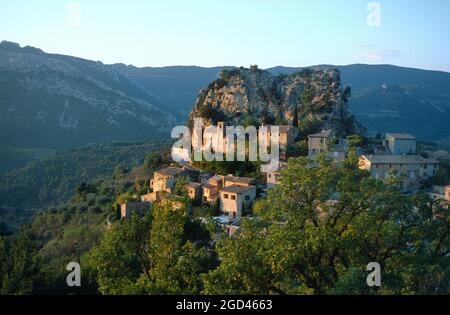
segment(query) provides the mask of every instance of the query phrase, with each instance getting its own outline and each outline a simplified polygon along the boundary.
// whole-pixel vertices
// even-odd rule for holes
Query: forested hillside
[[[156,141],[129,143],[117,143],[85,147],[59,152],[44,160],[31,162],[25,167],[0,175],[0,205],[5,206],[37,209],[69,200],[73,195],[77,186],[83,182],[90,182],[109,177],[115,170],[119,173],[134,168],[143,163],[145,158],[150,152],[162,150],[170,144],[170,140],[154,140]]]
[[[330,162],[320,159],[320,167],[308,167],[305,158],[291,159],[287,168],[281,172],[280,184],[254,205],[252,218],[243,217],[239,233],[231,237],[221,231],[211,218],[212,213],[199,213],[185,197],[172,197],[149,208],[144,217],[135,216],[120,222],[115,206],[120,198],[129,198],[146,192],[145,183],[134,180],[131,173],[116,174],[109,180],[81,185],[70,202],[48,210],[36,216],[32,223],[23,227],[14,237],[0,237],[0,294],[37,294],[48,293],[69,294],[259,294],[447,294],[449,289],[450,268],[448,257],[450,243],[449,210],[432,201],[426,194],[408,195],[401,194],[399,182],[393,177],[389,183],[380,182],[357,168],[357,160],[353,151],[342,167],[336,168]],[[366,284],[366,265],[372,261],[380,262],[383,272],[383,284],[381,288],[369,288]],[[66,285],[67,263],[79,260],[82,270],[82,287],[72,289]],[[147,163],[149,169],[162,166],[160,157],[154,156]]]

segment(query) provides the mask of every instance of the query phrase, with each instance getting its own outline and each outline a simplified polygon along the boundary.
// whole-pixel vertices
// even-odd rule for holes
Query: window
[[[231,199],[234,200],[236,200],[236,196],[235,195],[231,195]]]
[[[245,198],[246,201],[249,201],[250,200],[250,196],[248,195],[246,195]]]
[[[227,199],[229,199],[229,195],[228,194],[224,194],[224,198]]]

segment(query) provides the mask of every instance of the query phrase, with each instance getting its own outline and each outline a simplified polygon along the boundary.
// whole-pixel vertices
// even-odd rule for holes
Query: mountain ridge
[[[17,153],[25,149],[29,152],[34,151],[66,149],[77,146],[118,141],[137,141],[164,137],[168,137],[171,129],[177,122],[173,114],[165,109],[164,105],[119,73],[100,63],[70,56],[47,54],[41,50],[29,47],[21,47],[15,43],[1,42],[0,48],[0,146],[6,159],[2,158],[1,171],[24,165],[22,161],[33,159],[37,154],[23,155]]]
[[[172,126],[181,122],[185,122],[200,91],[218,78],[223,70],[238,69],[231,66],[210,67],[190,66],[148,67],[141,68],[123,64],[108,64],[60,54],[49,54],[40,49],[5,41],[0,44],[0,147],[2,151],[0,172],[25,165],[27,161],[45,157],[47,152],[79,146],[118,141],[136,141],[169,136],[169,132]],[[287,74],[304,69],[334,68],[340,70],[342,84],[352,86],[352,94],[349,100],[349,110],[371,133],[388,132],[410,132],[422,140],[450,144],[450,125],[446,117],[450,117],[450,73],[386,65],[355,64],[344,66],[319,65],[308,67],[273,67],[265,70],[275,75]]]

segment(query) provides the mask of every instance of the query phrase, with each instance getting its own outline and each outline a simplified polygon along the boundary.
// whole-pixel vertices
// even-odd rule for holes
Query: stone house
[[[122,220],[123,219],[128,219],[134,213],[138,214],[139,216],[143,216],[148,211],[149,211],[151,204],[150,202],[126,202],[120,206],[120,211]]]
[[[144,195],[141,195],[141,202],[147,202],[152,203],[160,201],[161,197],[161,193],[159,191],[157,192],[150,192]]]
[[[279,167],[277,171],[271,172],[266,173],[266,188],[269,189],[274,187],[279,184],[280,173],[282,170],[283,169],[287,167],[287,163],[285,162],[280,162],[280,163]]]
[[[199,183],[193,182],[191,182],[187,185],[186,190],[187,188],[188,197],[196,203],[198,204],[202,202],[202,193],[203,195],[202,185]]]
[[[412,155],[417,153],[417,139],[410,134],[406,133],[386,133],[386,146],[393,155],[403,155],[407,154]]]
[[[213,205],[219,198],[219,192],[223,187],[223,177],[221,176],[215,175],[209,179],[205,185],[203,185],[202,190],[202,199],[203,203],[207,203]]]
[[[333,133],[331,129],[327,129],[329,130],[324,130],[318,133],[309,135],[308,138],[308,155],[309,157],[313,157],[321,153],[322,152],[327,150],[327,146],[329,142],[332,138],[333,137]]]
[[[284,150],[295,143],[295,141],[299,133],[299,129],[295,127],[291,126],[281,125],[283,126],[279,126],[279,142],[280,150]],[[262,127],[266,127],[267,132],[263,132],[262,128],[259,128],[258,132],[258,136],[260,145],[264,145],[269,146],[271,145],[272,129],[275,126],[268,125]]]
[[[244,186],[232,185],[224,188],[220,191],[220,209],[224,216],[226,216],[231,220],[240,219],[243,211],[246,207],[250,207],[256,198],[256,186]]]
[[[362,155],[359,160],[359,165],[360,169],[369,171],[372,177],[382,180],[384,180],[388,178],[391,172],[395,171],[399,175],[405,175],[404,187],[406,191],[420,183],[420,180],[428,178],[436,174],[439,166],[439,161],[432,159],[426,159],[417,155]]]
[[[205,184],[207,185],[203,185],[202,190],[203,199],[203,203],[207,203],[211,205],[212,205],[218,200],[219,196],[220,187],[209,184]]]
[[[223,179],[224,187],[235,185],[243,187],[246,187],[251,186],[256,184],[256,180],[255,178],[243,177],[239,177],[231,175],[226,175],[228,176],[223,176]]]
[[[153,178],[150,182],[150,186],[153,190],[153,192],[166,192],[171,193],[173,189],[178,178],[183,177],[189,177],[191,181],[195,182],[198,180],[199,172],[191,168],[185,167],[180,168],[176,167],[167,167],[160,170],[154,172]]]

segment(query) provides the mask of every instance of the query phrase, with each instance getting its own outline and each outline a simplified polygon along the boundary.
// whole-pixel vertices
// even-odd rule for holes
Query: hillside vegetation
[[[387,184],[358,169],[355,151],[339,169],[322,157],[319,167],[308,167],[305,158],[291,159],[287,168],[282,171],[279,185],[269,192],[268,198],[260,200],[253,206],[253,218],[242,218],[240,231],[231,237],[221,231],[208,214],[197,215],[189,201],[182,197],[174,197],[152,206],[144,217],[133,216],[125,221],[117,221],[118,214],[115,207],[118,196],[143,193],[146,187],[141,181],[130,182],[130,173],[116,174],[109,180],[82,185],[70,202],[37,215],[31,224],[25,226],[13,237],[0,237],[0,294],[41,294],[45,293],[72,294],[258,294],[447,294],[449,289],[450,268],[448,257],[450,242],[449,211],[423,194],[405,195],[400,192],[400,182],[393,179]],[[65,282],[67,274],[66,265],[73,261],[80,261],[82,270],[82,287],[70,289]],[[382,266],[382,288],[369,288],[366,284],[366,265],[373,260]],[[159,168],[161,164],[147,164]]]
[[[145,158],[150,152],[161,151],[172,143],[168,140],[154,140],[156,141],[129,143],[118,143],[90,146],[59,152],[44,160],[31,162],[25,167],[0,175],[0,205],[5,206],[37,209],[67,201],[72,197],[77,186],[83,182],[91,182],[110,177],[114,171],[128,170],[143,164]]]

